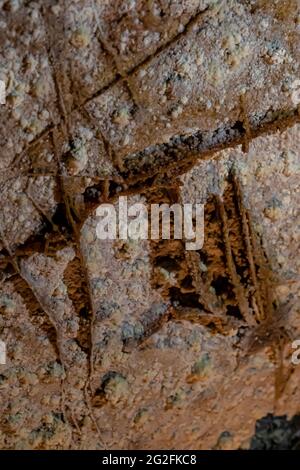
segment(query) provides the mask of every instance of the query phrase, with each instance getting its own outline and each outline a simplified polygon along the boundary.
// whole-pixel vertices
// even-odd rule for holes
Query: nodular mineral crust
[[[6,102],[0,108],[0,340],[6,344],[6,364],[0,364],[0,449],[231,449],[272,446],[274,426],[269,425],[271,414],[283,429],[300,411],[300,367],[292,363],[293,341],[300,339],[299,259],[300,153],[300,102],[299,57],[300,9],[298,0],[150,0],[83,0],[47,1],[0,0],[0,78],[6,85]],[[184,240],[100,240],[97,236],[97,207],[104,202],[117,206],[119,195],[127,196],[129,203],[205,204],[203,249],[187,252]]]

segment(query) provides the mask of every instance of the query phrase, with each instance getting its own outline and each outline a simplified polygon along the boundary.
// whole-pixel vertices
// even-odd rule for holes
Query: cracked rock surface
[[[299,0],[148,0],[48,0],[44,1],[0,0],[0,78],[6,85],[6,103],[0,109],[0,340],[6,344],[6,364],[0,364],[0,449],[228,449],[272,447],[286,422],[298,423],[300,367],[292,363],[292,342],[300,337],[299,259],[300,151],[300,40],[300,9]],[[205,238],[202,250],[187,251],[183,240],[98,240],[96,208],[102,203],[118,204],[118,196],[128,196],[128,203],[194,203],[205,203]],[[275,437],[264,434],[271,426]]]

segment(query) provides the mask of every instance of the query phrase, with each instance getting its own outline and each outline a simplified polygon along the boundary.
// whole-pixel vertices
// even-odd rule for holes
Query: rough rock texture
[[[251,441],[257,420],[269,415],[293,417],[300,413],[300,367],[291,364],[292,341],[300,338],[299,260],[300,146],[299,104],[300,100],[299,60],[300,8],[298,0],[170,0],[121,0],[38,1],[0,0],[0,79],[6,83],[6,104],[0,107],[0,338],[7,346],[7,363],[0,366],[0,447],[4,449],[230,449],[273,446],[271,436],[269,444],[264,433],[270,419],[258,426],[256,440]],[[203,249],[189,253],[181,240],[99,240],[96,235],[96,207],[105,201],[117,205],[119,195],[128,195],[129,203],[205,203],[205,239]]]
[[[251,449],[260,450],[299,450],[299,416],[295,416],[291,421],[287,420],[285,416],[275,417],[268,415],[257,422],[256,433],[251,442]]]

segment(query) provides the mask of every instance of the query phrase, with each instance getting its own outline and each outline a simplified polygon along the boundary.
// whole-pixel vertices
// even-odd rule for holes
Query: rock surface
[[[96,0],[36,1],[0,0],[0,79],[6,83],[6,104],[0,106],[0,340],[6,344],[7,362],[0,365],[0,448],[8,449],[232,449],[262,446],[259,436],[251,443],[257,421],[269,414],[291,418],[300,413],[300,366],[292,365],[293,341],[300,338],[299,260],[300,146],[299,105],[300,101],[299,58],[300,9],[298,0],[273,1],[255,0],[116,1]],[[181,240],[98,240],[96,208],[103,202],[117,204],[119,195],[128,195],[128,203],[205,203],[205,238],[202,250],[189,252]]]

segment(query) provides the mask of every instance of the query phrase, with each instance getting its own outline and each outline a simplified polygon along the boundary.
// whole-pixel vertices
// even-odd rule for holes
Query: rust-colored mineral
[[[267,445],[261,442],[272,414],[287,435],[287,422],[298,428],[300,367],[295,360],[294,342],[300,339],[300,233],[299,229],[300,185],[300,0],[0,0],[0,80],[5,86],[5,101],[0,107],[0,345],[6,350],[0,365],[0,449],[245,449]],[[205,204],[203,248],[187,251],[184,239],[98,239],[96,210],[102,203],[117,206],[119,197],[126,196],[129,204]]]

